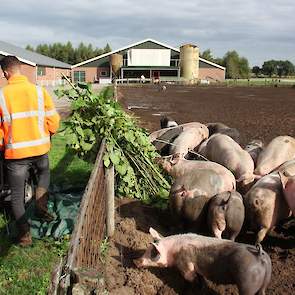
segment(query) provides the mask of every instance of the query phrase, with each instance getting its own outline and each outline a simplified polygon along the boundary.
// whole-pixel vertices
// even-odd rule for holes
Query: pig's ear
[[[184,197],[187,196],[187,191],[184,185],[182,185],[180,193],[182,194],[180,195]]]
[[[261,200],[259,199],[255,199],[254,202],[254,207],[259,208],[261,205]]]
[[[283,189],[285,188],[288,181],[288,177],[285,176],[285,174],[279,171],[278,174],[279,174]]]
[[[155,241],[158,241],[162,239],[162,237],[155,229],[151,228],[150,227],[149,232]]]

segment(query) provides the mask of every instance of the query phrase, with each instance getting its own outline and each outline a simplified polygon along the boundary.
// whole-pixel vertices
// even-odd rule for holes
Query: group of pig
[[[162,157],[157,160],[163,168],[174,180],[170,191],[169,204],[170,212],[177,225],[188,224],[194,232],[203,232],[206,226],[216,238],[207,237],[195,234],[187,234],[177,235],[161,238],[155,230],[150,230],[155,241],[140,259],[135,260],[136,266],[176,266],[187,280],[193,281],[198,274],[218,283],[232,283],[237,284],[240,293],[245,295],[264,294],[271,277],[271,264],[269,256],[261,248],[260,243],[268,232],[280,221],[295,213],[295,138],[288,136],[278,136],[265,146],[261,140],[253,140],[243,148],[240,144],[238,130],[221,123],[212,123],[204,124],[197,122],[192,122],[179,125],[173,120],[165,117],[161,121],[161,129],[150,134],[150,139]],[[234,242],[243,225],[257,233],[256,247]]]

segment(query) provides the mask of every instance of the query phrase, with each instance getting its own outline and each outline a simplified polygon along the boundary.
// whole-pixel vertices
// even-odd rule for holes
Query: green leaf
[[[124,164],[118,165],[117,164],[116,169],[118,173],[122,176],[124,176],[126,174],[127,170],[127,164],[123,163]]]
[[[126,140],[127,140],[132,143],[134,143],[135,139],[134,132],[131,130],[125,133],[125,135]]]
[[[83,142],[82,141],[81,146],[84,151],[90,151],[92,148],[93,146],[94,145],[89,143]]]
[[[83,82],[79,82],[78,85],[79,88],[84,89],[90,90],[90,84]]]
[[[77,126],[76,129],[76,131],[78,134],[79,135],[83,137],[84,137],[83,129],[79,126]]]
[[[110,159],[114,165],[118,165],[120,162],[120,153],[119,153],[115,151],[111,153],[110,152],[109,158],[110,156]]]
[[[108,168],[111,162],[110,161],[108,154],[105,154],[103,158],[104,164],[106,168]]]

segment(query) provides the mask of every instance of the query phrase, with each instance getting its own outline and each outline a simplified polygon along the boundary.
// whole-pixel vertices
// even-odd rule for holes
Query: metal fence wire
[[[90,177],[82,198],[78,215],[76,221],[74,230],[71,237],[69,248],[67,256],[61,264],[53,271],[48,294],[52,295],[69,294],[69,289],[72,284],[72,275],[76,269],[89,269],[99,271],[100,263],[100,246],[106,235],[107,199],[107,180],[105,176],[106,173],[103,162],[103,157],[106,149],[105,146],[105,142],[103,139]]]
[[[81,202],[80,209],[76,222],[74,231],[72,235],[69,249],[67,262],[66,264],[69,269],[80,268],[88,268],[97,269],[99,264],[100,246],[101,241],[104,239],[106,227],[106,193],[105,172],[103,164],[103,157],[105,150],[105,143],[103,140],[96,159],[96,161],[90,177]]]

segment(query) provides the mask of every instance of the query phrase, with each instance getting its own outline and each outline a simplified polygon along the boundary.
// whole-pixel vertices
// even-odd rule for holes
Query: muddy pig
[[[153,132],[149,135],[149,139],[151,143],[152,142],[162,135],[166,133],[169,130],[180,127],[184,130],[188,129],[189,128],[195,128],[199,129],[202,124],[198,122],[190,122],[188,123],[180,124],[180,125],[172,127],[160,129]]]
[[[280,172],[284,174],[286,176],[295,176],[295,159],[291,160],[290,160],[286,162],[280,166],[274,171],[276,172]]]
[[[206,192],[198,188],[188,190],[183,186],[178,189],[175,188],[178,187],[178,184],[172,186],[169,197],[169,207],[171,216],[173,223],[176,227],[181,227],[185,226],[185,228],[190,230],[194,232],[203,232],[207,230],[206,225],[207,205],[209,200],[211,196]]]
[[[206,125],[209,131],[209,136],[210,136],[217,133],[224,134],[229,136],[235,141],[238,143],[240,143],[240,134],[238,130],[234,128],[232,128],[222,123],[207,123]]]
[[[166,116],[165,116],[161,118],[160,121],[160,125],[161,129],[165,128],[174,127],[178,126],[178,124],[175,120],[170,117]]]
[[[196,231],[203,230],[206,225],[206,221],[207,205],[210,198],[217,194],[227,191],[231,191],[235,190],[235,180],[233,174],[226,168],[216,163],[212,162],[199,161],[179,160],[187,168],[181,169],[181,172],[186,171],[183,174],[179,173],[174,182],[170,190],[169,201],[169,205],[172,216],[177,223],[183,221],[189,224]]]
[[[188,128],[184,129],[182,133],[179,134],[172,143],[170,147],[170,154],[174,154],[179,153],[183,155],[183,156],[187,155],[188,152],[192,150],[196,147],[200,145],[200,144],[203,140],[208,138],[209,134],[209,132],[206,126],[202,124],[197,128],[196,127]]]
[[[254,181],[254,177],[253,173],[254,169],[254,163],[251,157],[248,152],[244,151],[239,144],[235,142],[232,138],[226,135],[222,134],[215,134],[208,138],[207,144],[202,144],[199,150],[199,153],[204,156],[208,159],[212,161],[216,162],[224,166],[230,170],[235,176],[235,177],[242,187],[249,184]]]
[[[244,201],[246,216],[246,220],[250,229],[251,229],[257,232],[257,243],[260,243],[264,239],[266,234],[280,221],[286,218],[290,215],[290,211],[286,202],[283,197],[280,176],[276,173],[272,173],[263,177],[259,180],[253,186],[244,197]]]
[[[221,165],[217,163],[209,161],[205,161],[187,160],[182,158],[180,154],[176,154],[166,157],[158,158],[156,161],[162,166],[165,171],[175,179],[178,179],[179,188],[186,184],[194,186],[189,188],[197,188],[196,184],[198,183],[202,186],[202,190],[208,192],[213,190],[215,191],[218,187],[218,192],[214,193],[212,196],[218,193],[226,191],[230,191],[235,190],[236,186],[236,182],[234,176],[228,169]],[[206,181],[202,182],[203,181],[198,180],[198,175],[202,175]],[[198,182],[194,183],[195,179]],[[182,177],[182,180],[179,178]]]
[[[247,295],[264,294],[270,282],[272,269],[271,261],[267,253],[263,251],[261,245],[257,247],[245,244],[240,244],[232,241],[202,236],[195,234],[185,234],[168,236],[163,238],[154,229],[150,228],[150,233],[153,237],[154,241],[147,249],[142,257],[134,260],[136,267],[176,267],[185,279],[192,282],[200,275],[218,284],[236,284],[240,295]]]
[[[260,140],[252,140],[245,146],[244,150],[248,152],[252,158],[255,165],[256,167],[257,160],[259,155],[263,149],[263,142]]]
[[[170,145],[175,139],[178,136],[183,132],[183,127],[180,126],[176,128],[170,128],[163,134],[153,141],[152,143],[155,147],[158,152],[159,152],[161,156],[168,156],[170,151]]]
[[[278,136],[271,141],[258,156],[256,168],[254,174],[261,176],[263,176],[271,172],[277,168],[285,162],[291,160],[295,158],[295,138],[288,136]]]
[[[292,213],[295,218],[295,175],[293,176],[285,176],[283,173],[279,172],[280,177],[282,185],[283,191],[284,196],[289,208],[292,212]]]
[[[236,190],[231,192],[225,192],[217,195],[210,199],[209,203],[208,212],[208,216],[207,220],[209,228],[216,237],[221,239],[223,235],[227,239],[234,241],[241,229],[243,225],[245,214],[245,210],[242,197]]]

